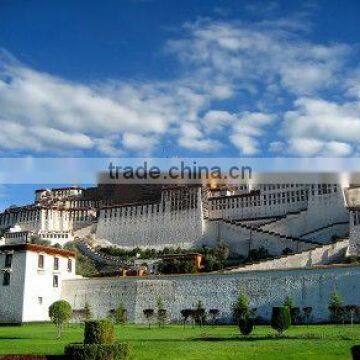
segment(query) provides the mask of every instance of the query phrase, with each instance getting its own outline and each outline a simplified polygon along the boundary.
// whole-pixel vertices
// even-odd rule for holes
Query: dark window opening
[[[3,286],[7,286],[10,285],[10,273],[8,272],[4,272],[3,281]]]

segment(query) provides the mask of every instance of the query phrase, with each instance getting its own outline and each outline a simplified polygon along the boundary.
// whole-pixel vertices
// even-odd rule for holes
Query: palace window
[[[59,284],[58,279],[58,275],[54,275],[53,278],[53,287],[57,288]]]
[[[38,303],[41,305],[43,302],[43,298],[42,297],[38,297]]]
[[[10,268],[12,263],[12,256],[14,255],[10,254],[6,254],[5,261],[5,266],[6,268]]]
[[[68,259],[67,264],[67,268],[68,272],[72,272],[72,260],[70,259]]]
[[[55,257],[54,258],[54,270],[59,270],[59,258]]]
[[[44,255],[41,255],[41,253],[38,257],[38,267],[39,269],[43,269],[44,267]]]
[[[10,273],[6,271],[5,273],[4,271],[3,280],[3,286],[9,286],[10,284]]]

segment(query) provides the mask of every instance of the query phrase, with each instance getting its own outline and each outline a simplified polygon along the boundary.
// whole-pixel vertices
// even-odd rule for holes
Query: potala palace
[[[231,318],[231,306],[240,291],[247,291],[252,305],[264,319],[269,319],[272,307],[281,304],[286,296],[291,296],[299,307],[313,306],[314,321],[324,321],[328,318],[327,300],[334,289],[342,294],[346,304],[358,304],[360,291],[360,266],[338,263],[348,255],[360,256],[360,195],[356,186],[345,187],[339,183],[325,183],[302,184],[298,183],[258,184],[218,187],[192,185],[101,185],[91,188],[72,187],[36,190],[34,204],[18,207],[10,207],[0,214],[1,245],[0,258],[2,277],[0,281],[0,322],[17,323],[48,320],[48,307],[58,299],[67,299],[75,310],[81,310],[88,302],[95,316],[104,317],[121,302],[125,305],[130,322],[144,322],[142,309],[153,307],[159,295],[163,298],[172,320],[179,320],[181,309],[192,307],[200,299],[205,307],[221,309],[221,316],[225,321]],[[175,247],[190,248],[204,245],[213,247],[220,243],[226,243],[233,252],[247,256],[252,249],[264,248],[274,255],[273,259],[207,274],[153,275],[142,277],[116,277],[84,278],[75,274],[75,255],[72,251],[32,243],[34,239],[49,240],[53,245],[76,241],[88,256],[100,256],[93,245],[114,246],[130,249]],[[290,249],[291,253],[284,256],[284,249]]]

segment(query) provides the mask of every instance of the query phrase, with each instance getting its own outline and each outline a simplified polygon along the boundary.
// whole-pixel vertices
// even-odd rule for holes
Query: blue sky
[[[360,106],[359,25],[360,3],[356,1],[257,1],[174,0],[82,1],[0,0],[0,156],[151,156],[224,157],[261,156],[359,156]],[[6,201],[23,199],[23,189]]]
[[[358,141],[360,133],[360,107],[359,30],[360,4],[356,1],[316,1],[307,2],[271,1],[265,2],[243,1],[150,1],[30,1],[2,0],[0,4],[0,46],[2,50],[0,66],[0,124],[3,130],[0,136],[0,151],[3,156],[31,155],[36,156],[134,156],[143,155],[166,156],[249,156],[310,155],[353,156],[359,154]]]

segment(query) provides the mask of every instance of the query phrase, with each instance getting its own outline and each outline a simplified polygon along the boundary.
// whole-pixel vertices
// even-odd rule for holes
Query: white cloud
[[[252,113],[250,112],[245,112],[238,115],[238,120],[233,124],[232,135],[230,136],[230,140],[240,151],[242,153],[246,155],[251,155],[260,152],[260,143],[259,139],[264,135],[266,128],[269,124],[273,123],[275,119],[273,115],[257,112]]]
[[[268,149],[270,152],[281,153],[285,150],[286,144],[284,142],[280,141],[274,141],[270,143]]]
[[[339,156],[346,156],[351,155],[351,154],[353,150],[352,146],[350,144],[332,141],[327,143],[324,146],[324,151],[323,149],[324,154],[328,155]]]
[[[340,104],[319,99],[307,98],[299,98],[295,103],[295,110],[289,111],[285,113],[284,132],[286,137],[296,137],[305,138],[309,137],[316,138],[327,141],[350,142],[358,142],[360,138],[360,102],[351,102]]]
[[[186,24],[180,36],[167,42],[167,51],[181,60],[183,67],[176,79],[149,82],[121,81],[101,81],[85,84],[77,83],[31,69],[6,56],[0,56],[0,127],[0,151],[51,153],[100,153],[110,155],[118,155],[128,152],[153,152],[169,135],[181,147],[192,151],[213,152],[225,147],[233,146],[246,155],[258,154],[264,149],[276,152],[311,155],[318,154],[350,155],[360,142],[360,71],[350,78],[345,66],[346,60],[353,50],[346,44],[316,43],[308,37],[310,27],[307,19],[291,17],[285,18],[267,18],[256,23],[204,20]]]
[[[311,156],[315,155],[322,156],[332,156],[339,157],[351,155],[353,150],[351,145],[346,143],[337,142],[333,141],[325,142],[318,139],[310,138],[294,138],[288,141],[289,148],[288,146],[288,154],[302,155],[306,155]]]
[[[204,115],[203,120],[204,123],[207,128],[211,131],[216,130],[220,130],[222,127],[232,123],[232,122],[236,121],[236,116],[226,111],[218,110],[210,110]]]
[[[323,142],[316,139],[308,138],[294,138],[289,141],[289,143],[290,147],[288,151],[292,154],[303,155],[309,155],[309,156],[317,154],[321,151],[324,145],[324,143]]]
[[[123,136],[123,145],[126,149],[131,150],[138,152],[140,151],[143,152],[147,153],[151,152],[151,151],[157,142],[156,138],[151,137],[147,137],[139,134],[133,133],[124,133]]]
[[[185,28],[188,36],[186,38],[170,41],[168,47],[180,57],[184,63],[191,63],[198,67],[207,68],[207,75],[212,72],[214,76],[224,76],[231,84],[240,81],[252,84],[259,82],[265,84],[276,83],[280,84],[289,92],[295,94],[311,94],[334,85],[339,81],[343,64],[351,48],[344,44],[329,44],[325,45],[313,43],[298,33],[299,27],[290,25],[299,25],[299,20],[282,21],[270,21],[250,24],[242,23],[217,22],[206,20],[199,21],[193,24],[187,24]]]
[[[181,146],[187,149],[197,151],[213,152],[219,149],[221,145],[218,141],[213,139],[205,138],[203,134],[200,130],[197,124],[188,122],[182,124],[180,130],[180,136],[178,141]]]
[[[257,154],[260,150],[258,141],[254,138],[249,136],[243,135],[240,133],[235,133],[230,136],[230,138],[231,142],[240,150],[242,154],[247,155],[252,155]]]

